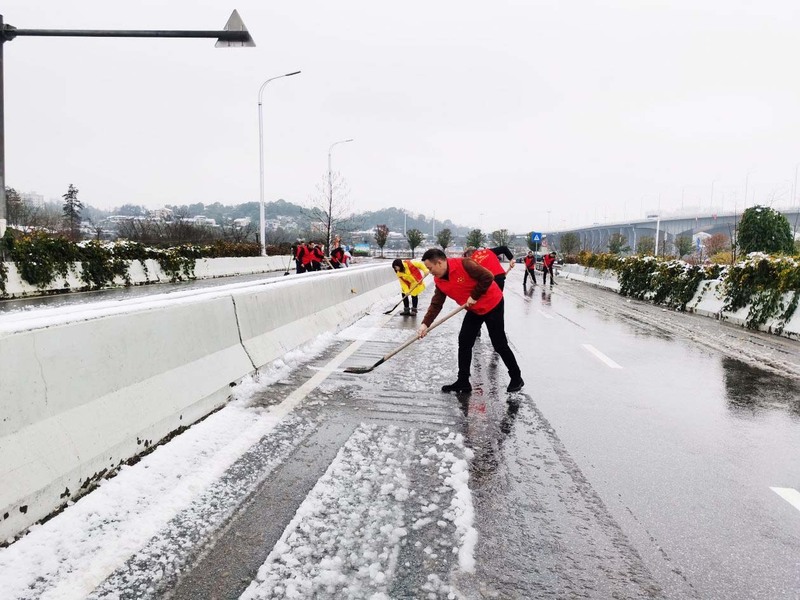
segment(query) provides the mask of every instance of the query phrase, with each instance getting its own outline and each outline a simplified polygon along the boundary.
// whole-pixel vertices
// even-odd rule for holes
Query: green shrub
[[[726,300],[724,310],[736,311],[750,304],[746,325],[749,328],[757,328],[765,323],[770,318],[776,317],[779,322],[776,328],[776,333],[781,333],[785,326],[796,310],[800,293],[800,261],[790,257],[774,257],[761,253],[751,253],[746,259],[730,267],[724,280],[723,287]],[[789,293],[793,294],[787,304],[783,299],[783,295]]]

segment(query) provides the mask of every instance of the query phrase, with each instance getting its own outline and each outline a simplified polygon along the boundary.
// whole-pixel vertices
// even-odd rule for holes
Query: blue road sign
[[[530,237],[532,243],[540,243],[542,240],[542,233],[540,232],[531,232]]]

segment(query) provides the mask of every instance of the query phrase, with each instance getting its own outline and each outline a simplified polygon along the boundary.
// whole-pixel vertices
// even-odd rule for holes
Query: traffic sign
[[[542,240],[542,233],[540,232],[531,232],[530,237],[531,242],[534,243],[540,243]]]

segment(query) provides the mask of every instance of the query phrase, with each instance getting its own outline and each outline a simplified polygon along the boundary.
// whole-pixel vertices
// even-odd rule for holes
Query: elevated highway
[[[660,218],[654,217],[643,219],[600,224],[579,228],[567,229],[547,232],[546,237],[550,246],[560,250],[562,236],[567,233],[574,233],[579,236],[581,249],[599,252],[607,250],[610,237],[614,234],[619,234],[625,237],[627,245],[635,250],[637,242],[646,236],[655,239],[658,228],[659,249],[669,252],[674,248],[675,239],[683,236],[692,237],[701,232],[712,235],[722,233],[732,237],[741,217],[741,212],[711,212]],[[787,218],[795,234],[800,231],[800,209],[779,209]]]

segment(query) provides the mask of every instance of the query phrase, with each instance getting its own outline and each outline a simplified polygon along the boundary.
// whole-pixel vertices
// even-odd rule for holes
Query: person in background
[[[330,254],[330,260],[331,266],[335,269],[341,268],[345,262],[345,250],[341,245],[338,237],[334,243],[334,248]]]
[[[306,270],[307,259],[306,258],[307,248],[306,244],[301,241],[303,240],[297,239],[296,244],[294,247],[294,258],[296,265],[296,274],[304,273]]]
[[[344,248],[344,264],[346,267],[350,267],[350,264],[352,259],[352,255],[350,251],[350,247],[351,246],[347,245]]]
[[[313,249],[314,243],[310,241],[305,243],[303,252],[302,257],[302,264],[303,272],[313,271],[313,264],[314,256]]]
[[[547,285],[547,278],[548,272],[550,275],[550,286],[554,285],[554,278],[555,276],[553,266],[555,262],[557,254],[554,250],[543,257],[543,285]]]
[[[322,262],[324,258],[324,251],[321,245],[315,242],[311,242],[310,248],[311,252],[311,262],[310,260],[311,268],[308,270],[316,271],[320,271],[321,269]]]
[[[419,338],[425,337],[430,326],[441,311],[446,298],[450,297],[460,305],[466,305],[466,311],[458,337],[458,376],[456,382],[442,387],[443,392],[467,393],[471,391],[470,376],[473,346],[482,325],[486,323],[494,350],[499,354],[509,372],[510,382],[507,387],[508,392],[519,391],[525,385],[514,354],[509,345],[504,328],[504,295],[495,282],[490,271],[469,258],[448,258],[443,251],[434,247],[423,254],[422,261],[434,276],[436,289],[427,312],[417,334]]]
[[[536,260],[533,251],[528,251],[528,252],[524,259],[525,267],[525,274],[523,280],[523,287],[525,288],[528,276],[530,276],[532,280],[532,284],[535,285],[537,284],[535,269]]]
[[[470,258],[480,265],[483,266],[492,272],[495,281],[502,291],[504,287],[507,272],[498,259],[501,254],[507,257],[510,261],[509,272],[514,266],[515,262],[513,254],[507,246],[500,246],[493,248],[482,248],[476,249],[469,246],[465,250],[464,257]]]
[[[407,315],[416,315],[418,311],[418,297],[425,290],[424,277],[429,273],[428,269],[422,261],[406,259],[408,260],[395,259],[391,265],[396,274],[400,282],[403,297],[404,311],[400,314]],[[411,307],[409,310],[409,297],[411,297]]]

